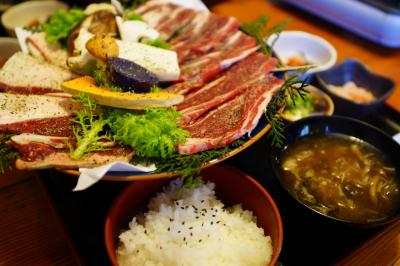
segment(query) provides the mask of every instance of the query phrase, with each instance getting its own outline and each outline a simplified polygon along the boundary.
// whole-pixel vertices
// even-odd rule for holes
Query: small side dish
[[[328,89],[340,96],[349,100],[359,103],[368,103],[375,100],[375,96],[369,91],[363,87],[359,86],[352,81],[348,81],[342,86],[328,85]]]
[[[282,163],[281,170],[283,183],[291,194],[299,200],[319,212],[344,220],[356,222],[372,222],[386,219],[398,209],[400,202],[400,187],[396,177],[396,171],[393,164],[389,161],[373,146],[356,138],[337,134],[326,134],[309,136],[296,141],[285,150],[282,156]]]
[[[369,70],[365,64],[353,59],[348,59],[330,69],[316,74],[319,85],[319,87],[331,97],[335,104],[336,113],[349,116],[358,117],[364,116],[372,112],[384,104],[386,100],[391,94],[394,91],[395,85],[393,81],[383,76],[374,73]]]
[[[183,185],[185,187],[178,195],[175,190],[180,189],[180,184],[176,182],[169,185],[170,180],[164,179],[141,180],[133,182],[117,197],[108,214],[105,224],[105,242],[108,255],[112,265],[119,266],[123,262],[133,261],[132,265],[141,265],[144,260],[148,260],[150,265],[252,265],[272,266],[276,264],[282,247],[283,235],[283,227],[278,208],[269,194],[255,179],[232,167],[217,165],[204,169],[201,173],[205,185],[196,188]],[[163,191],[163,187],[169,187]]]
[[[275,42],[276,37],[275,35],[271,36],[267,41],[271,46],[273,43],[273,49],[284,65],[288,67],[297,67],[311,65],[316,66],[307,71],[307,73],[314,73],[326,70],[332,67],[336,63],[337,53],[334,47],[326,40],[318,36],[306,32],[298,31],[284,31],[279,34],[279,38]]]
[[[251,211],[243,210],[240,204],[228,208],[215,196],[214,183],[209,182],[193,190],[184,189],[179,199],[175,199],[182,183],[179,179],[174,181],[160,193],[150,201],[147,212],[134,218],[129,225],[130,229],[119,235],[120,243],[117,251],[118,265],[125,265],[254,265],[268,265],[271,259],[273,250],[270,236],[265,236],[262,228],[257,227],[256,220]]]
[[[334,105],[330,97],[325,93],[310,84],[304,88],[308,92],[301,95],[295,94],[291,96],[287,94],[286,101],[286,106],[282,116],[285,120],[290,121],[295,121],[302,118],[312,115],[332,115],[334,111]]]

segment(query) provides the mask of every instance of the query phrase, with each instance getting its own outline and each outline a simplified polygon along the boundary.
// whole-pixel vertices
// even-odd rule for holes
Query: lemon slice
[[[128,109],[140,110],[148,108],[163,107],[169,107],[181,103],[185,97],[181,95],[165,92],[143,93],[117,92],[112,91],[108,88],[101,87],[97,87],[94,79],[89,76],[84,76],[62,83],[62,87],[64,91],[73,95],[77,95],[83,93],[89,96],[94,101],[99,104],[114,107]]]

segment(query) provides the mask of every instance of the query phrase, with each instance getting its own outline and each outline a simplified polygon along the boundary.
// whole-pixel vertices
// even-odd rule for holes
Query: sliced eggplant
[[[145,68],[129,60],[124,59],[116,57],[108,58],[107,63],[110,73],[111,80],[117,85],[122,87],[126,91],[133,91],[139,93],[144,93],[149,92],[151,87],[155,85],[159,82],[158,78],[152,73]]]

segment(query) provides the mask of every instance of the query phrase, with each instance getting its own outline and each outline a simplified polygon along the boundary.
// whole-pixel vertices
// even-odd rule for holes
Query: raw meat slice
[[[184,123],[189,123],[206,112],[218,106],[231,99],[242,92],[248,85],[262,81],[266,76],[277,64],[277,60],[260,53],[254,53],[225,72],[221,77],[206,85],[200,89],[186,96],[184,102],[180,104],[177,108],[184,116]]]
[[[160,33],[161,38],[166,40],[171,37],[176,33],[183,30],[189,23],[191,21],[194,19],[197,13],[194,11],[190,9],[179,7],[172,11],[172,12],[167,18],[162,20],[156,27],[157,31],[161,32]]]
[[[74,78],[75,76],[72,72],[57,66],[48,63],[42,60],[20,52],[16,53],[8,60],[0,71],[0,90],[8,92],[11,92],[23,94],[38,94],[62,92],[61,83]]]
[[[282,84],[282,81],[274,77],[270,76],[264,83],[260,84],[249,85],[245,92],[208,113],[193,123],[185,128],[191,132],[191,136],[187,139],[185,143],[178,145],[178,152],[182,154],[191,154],[210,149],[223,147],[231,143],[235,140],[251,132],[257,124],[260,118],[274,94]]]
[[[171,41],[171,43],[174,49],[178,54],[179,63],[185,62],[192,58],[196,58],[202,55],[215,50],[222,43],[238,30],[240,25],[238,20],[232,17],[226,17],[213,14],[206,12],[200,12],[189,24],[179,36]]]
[[[194,90],[199,88],[217,76],[232,65],[244,59],[258,49],[256,46],[256,41],[252,38],[240,32],[238,32],[234,35],[223,44],[219,46],[217,51],[209,53],[187,62],[181,66],[181,72],[180,83],[177,83],[169,87],[168,90],[174,93],[178,93],[184,95]]]
[[[32,133],[55,136],[70,136],[72,133],[70,122],[71,112],[72,107],[68,98],[55,97],[39,95],[19,95],[4,93],[0,93],[0,133]]]
[[[52,168],[56,168],[67,169],[83,167],[87,168],[91,168],[118,161],[123,162],[129,162],[135,153],[131,149],[124,147],[116,147],[109,150],[90,153],[80,160],[72,160],[70,157],[68,152],[64,151],[57,151],[49,146],[42,144],[29,144],[30,145],[20,149],[35,152],[38,157],[31,157],[35,159],[30,159],[26,156],[16,160],[16,168],[22,170],[28,170]],[[34,156],[35,154],[30,155]]]
[[[72,160],[70,157],[68,152],[67,141],[74,141],[66,137],[59,137],[31,134],[20,134],[12,137],[8,143],[19,152],[20,157],[16,162],[16,167],[19,169],[24,169],[28,170],[35,169],[41,169],[54,167],[63,168],[93,167],[116,161],[122,161],[127,162],[132,158],[133,154],[132,149],[120,146],[113,142],[102,142],[103,146],[110,149],[109,150],[90,153],[80,160]]]
[[[157,29],[157,26],[161,24],[164,21],[168,19],[172,12],[178,8],[179,8],[177,5],[171,4],[166,1],[159,0],[157,1],[148,1],[143,5],[142,5],[135,10],[135,12],[143,17],[144,21],[150,25],[152,27]]]

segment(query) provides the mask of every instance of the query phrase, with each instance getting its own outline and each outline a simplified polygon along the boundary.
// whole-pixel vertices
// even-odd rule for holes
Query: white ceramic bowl
[[[329,69],[336,63],[337,57],[336,49],[328,42],[324,39],[318,36],[306,32],[298,31],[283,31],[273,46],[274,51],[285,65],[290,57],[298,57],[304,59],[307,63],[316,65],[316,67],[309,70],[307,73],[313,73],[323,71]],[[272,36],[267,41],[270,45],[276,37]]]
[[[20,51],[20,48],[18,42],[16,38],[6,37],[0,37],[0,69],[5,62],[8,58],[12,56],[15,52]]]
[[[68,4],[58,1],[46,0],[44,1],[29,1],[18,4],[6,10],[1,17],[1,22],[3,26],[7,32],[10,36],[15,36],[14,28],[18,27],[23,27],[30,24],[32,21],[37,20],[41,23],[45,22],[49,16],[59,9],[68,9]]]

